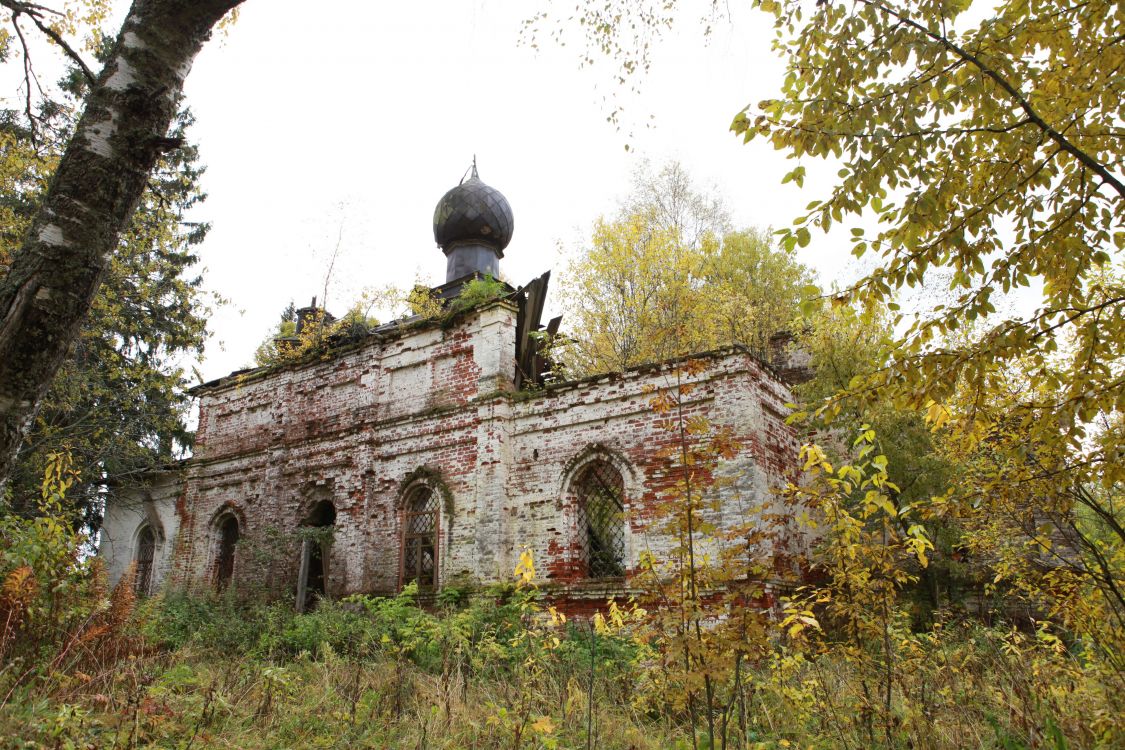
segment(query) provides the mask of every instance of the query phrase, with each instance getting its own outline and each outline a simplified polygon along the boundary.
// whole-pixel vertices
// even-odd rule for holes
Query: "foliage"
[[[1079,632],[1058,611],[1052,620],[1027,619],[1023,628],[989,629],[968,621],[950,623],[948,608],[927,629],[911,630],[908,607],[898,593],[927,568],[933,548],[923,520],[946,511],[948,499],[940,497],[905,505],[898,502],[899,492],[889,478],[886,456],[879,454],[875,432],[863,424],[852,444],[851,461],[834,466],[819,447],[810,443],[802,449],[807,480],[787,489],[792,499],[810,510],[810,523],[817,528],[819,540],[811,560],[816,583],[803,588],[785,601],[780,625],[788,637],[787,668],[804,670],[827,654],[847,671],[851,685],[840,691],[839,677],[817,670],[809,675],[813,689],[805,699],[824,710],[837,737],[858,736],[885,747],[934,745],[935,717],[999,678],[1016,688],[1007,708],[1015,721],[1002,727],[992,709],[972,709],[971,719],[957,718],[954,739],[965,744],[990,740],[1000,747],[1032,747],[1046,737],[1056,746],[1112,746],[1122,740],[1119,699],[1111,688],[1114,657],[1095,644],[1064,641],[1066,631]],[[1061,728],[1072,700],[1092,700],[1097,706],[1084,721]],[[968,684],[952,685],[950,673],[973,676]]]
[[[327,526],[301,526],[296,529],[296,538],[302,541],[307,541],[315,546],[324,548],[332,544],[334,539],[335,525],[329,525]]]
[[[828,469],[822,452],[806,449],[814,481],[794,490],[826,521],[817,559],[826,575],[823,584],[787,602],[785,617],[775,623],[741,597],[712,598],[698,593],[731,567],[700,559],[692,595],[691,572],[684,563],[653,579],[668,595],[661,613],[611,603],[583,624],[542,605],[531,553],[522,554],[513,580],[465,597],[450,593],[439,611],[420,608],[413,585],[397,596],[322,602],[312,613],[296,614],[288,604],[241,601],[232,596],[164,594],[133,608],[129,575],[108,598],[99,571],[75,553],[82,537],[55,518],[74,479],[63,456],[50,466],[43,485],[44,514],[30,521],[7,515],[3,528],[2,641],[6,668],[0,675],[0,734],[36,746],[369,746],[602,748],[731,747],[1039,747],[1112,747],[1122,739],[1120,692],[1106,689],[1096,650],[1066,643],[1046,622],[1027,630],[942,618],[933,628],[912,633],[889,594],[911,575],[901,565],[927,551],[922,536],[896,536],[890,515],[886,466],[866,431],[856,443],[857,462]],[[706,474],[711,431],[699,431],[687,449],[701,475]],[[708,681],[718,730],[711,744],[698,736]],[[705,486],[690,485],[683,474],[678,496],[699,497]],[[707,515],[693,499],[698,515],[669,513],[669,524]],[[879,691],[891,674],[891,702]],[[704,540],[706,519],[694,530]]]
[[[1111,254],[1125,246],[1125,189],[1111,173],[1123,156],[1108,123],[1122,116],[1121,80],[1110,73],[1125,50],[1120,33],[1122,13],[1103,2],[1063,8],[1052,4],[1003,3],[976,25],[961,17],[964,5],[866,0],[853,6],[822,4],[807,20],[796,3],[766,4],[778,19],[779,46],[791,60],[783,99],[765,103],[759,116],[741,115],[735,125],[750,138],[761,136],[799,156],[835,155],[846,163],[828,200],[816,201],[784,242],[806,245],[811,227],[825,228],[871,209],[882,228],[874,238],[853,229],[855,253],[881,252],[884,263],[849,294],[894,309],[894,290],[924,285],[937,269],[950,268],[957,299],[918,317],[902,337],[891,361],[862,387],[889,389],[904,403],[918,407],[949,402],[958,392],[992,394],[1010,366],[1020,361],[1030,392],[1042,387],[1051,394],[1043,403],[1014,401],[996,408],[983,397],[947,422],[968,440],[978,440],[989,424],[1016,419],[1037,439],[1066,448],[1089,468],[1067,467],[1066,480],[1094,477],[1108,484],[1117,481],[1118,461],[1082,446],[1097,420],[1121,409],[1121,280],[1111,269]],[[993,297],[1041,281],[1043,306],[1032,314],[1003,321],[955,345],[949,335],[995,312]],[[790,175],[800,181],[803,167]]]
[[[700,260],[694,253],[681,252],[673,232],[649,228],[641,215],[612,222],[599,220],[595,225],[591,252],[578,259],[568,270],[567,307],[570,330],[576,341],[572,367],[578,374],[623,370],[640,363],[658,361],[674,356],[666,330],[683,317],[679,311],[699,300],[691,292],[691,280]]]
[[[207,226],[183,224],[183,212],[202,197],[195,185],[199,175],[194,146],[177,151],[153,174],[153,183],[110,265],[101,293],[95,300],[75,350],[57,374],[21,452],[21,465],[12,481],[18,486],[28,467],[40,463],[44,454],[66,442],[88,481],[71,496],[91,513],[100,505],[98,494],[107,482],[128,483],[133,475],[173,460],[192,440],[186,425],[188,407],[187,380],[180,363],[185,357],[200,356],[206,335],[205,318],[208,313],[199,275],[190,275],[196,259],[190,248],[203,240]],[[191,121],[186,115],[177,133]]]
[[[1018,424],[991,425],[981,447],[971,451],[958,444],[965,468],[957,487],[976,512],[965,513],[960,503],[945,511],[962,515],[968,554],[988,570],[992,589],[1019,599],[1063,627],[1067,637],[1082,642],[1096,657],[1089,660],[1104,669],[1106,684],[1112,684],[1125,674],[1125,535],[1124,497],[1121,483],[1061,482],[1045,468],[1063,464],[1053,453],[1059,447],[1029,442],[1027,432]]]
[[[365,290],[341,320],[332,319],[323,308],[311,312],[303,325],[298,325],[298,313],[291,303],[282,313],[279,323],[257,348],[254,359],[256,366],[267,367],[324,355],[332,347],[361,339],[380,322],[371,313],[374,308],[385,308],[403,316],[395,318],[403,326],[422,320],[450,321],[457,315],[503,296],[508,291],[504,283],[488,275],[467,282],[458,296],[446,304],[436,297],[428,286],[417,284],[407,291],[392,285]]]
[[[732,231],[717,201],[696,191],[679,165],[672,163],[656,176],[641,172],[633,194],[616,218],[596,221],[589,247],[569,266],[564,294],[574,341],[568,364],[579,374],[624,370],[629,367],[738,343],[764,353],[771,335],[792,325],[803,299],[810,294],[811,273],[788,252],[773,248],[767,233],[752,229]]]
[[[312,613],[295,615],[289,607],[272,604],[246,604],[228,596],[199,599],[180,595],[159,600],[147,616],[146,634],[168,648],[200,648],[232,658],[240,653],[272,665],[262,672],[275,676],[263,685],[269,703],[293,698],[293,667],[313,659],[349,665],[357,681],[369,681],[387,672],[393,685],[380,701],[392,717],[402,717],[418,699],[412,692],[423,684],[419,676],[433,676],[435,714],[442,713],[447,723],[470,690],[479,690],[479,685],[504,686],[501,694],[490,696],[480,723],[491,737],[496,733],[519,746],[522,738],[535,738],[550,748],[557,727],[549,717],[550,704],[542,688],[570,690],[566,677],[588,667],[585,635],[564,629],[565,618],[554,611],[541,609],[533,558],[525,550],[516,568],[514,582],[490,586],[462,606],[446,604],[438,614],[421,609],[416,602],[417,587],[409,584],[397,597],[352,596],[340,604],[324,600]],[[636,646],[604,631],[599,637],[603,655],[634,655]],[[605,666],[608,672],[635,680],[632,660]]]
[[[886,363],[818,405],[821,416],[880,401],[922,412],[967,471],[957,476],[952,513],[967,517],[977,557],[998,563],[995,575],[1076,629],[1071,635],[1120,644],[1123,537],[1116,516],[1125,466],[1121,456],[1125,293],[1119,255],[1125,244],[1125,185],[1121,183],[1122,142],[1116,130],[1125,111],[1120,65],[1125,56],[1125,17],[1117,3],[1097,2],[1077,4],[1004,2],[970,15],[969,4],[864,0],[852,5],[821,3],[811,12],[794,2],[761,3],[776,18],[777,47],[788,59],[782,97],[738,116],[734,129],[802,157],[834,157],[842,162],[839,181],[800,218],[782,241],[791,246],[808,244],[812,231],[873,216],[878,231],[852,228],[854,254],[878,253],[881,264],[844,296],[897,311],[896,292],[925,285],[950,272],[953,300],[900,319],[901,333]],[[1037,303],[997,321],[996,299],[1015,292]],[[1064,612],[1098,610],[1081,625]],[[802,183],[803,164],[786,178]]]
[[[18,691],[0,705],[0,734],[34,746],[361,747],[689,748],[700,740],[680,714],[651,699],[662,679],[648,629],[624,608],[610,607],[587,622],[575,622],[537,604],[532,561],[525,556],[516,582],[495,588],[475,602],[434,612],[419,608],[410,589],[395,597],[324,603],[311,613],[295,614],[290,607],[240,603],[232,598],[165,597],[148,600],[138,612],[149,647],[105,670],[78,673],[48,672],[33,691]],[[924,749],[1115,746],[1121,699],[1107,692],[1079,654],[1070,652],[1048,625],[1029,631],[948,618],[926,632],[895,631],[894,746]],[[776,631],[762,641],[758,656],[742,660],[743,682],[726,748],[877,747],[886,744],[878,732],[872,742],[867,726],[880,714],[870,691],[878,644],[848,655],[813,628],[788,639]],[[162,651],[150,647],[177,622],[179,637],[160,640]]]
[[[775,246],[764,230],[746,229],[727,233],[704,267],[703,284],[718,317],[718,343],[735,342],[740,343],[759,353],[766,352],[771,335],[792,329],[799,319],[798,312],[803,302],[820,291],[813,285],[813,272],[798,261],[793,253]]]
[[[633,610],[629,615],[640,622],[637,632],[648,644],[656,666],[640,694],[646,704],[667,715],[685,719],[691,729],[692,747],[723,747],[746,734],[746,693],[749,667],[769,653],[772,628],[766,598],[765,582],[778,573],[776,556],[789,548],[786,518],[770,513],[769,504],[741,494],[737,466],[731,464],[743,448],[730,429],[713,423],[700,411],[695,393],[706,365],[694,359],[669,368],[667,387],[651,389],[650,406],[669,435],[658,453],[666,480],[651,505],[647,533],[672,541],[660,557],[648,549],[641,552],[636,582],[642,589],[646,610]]]
[[[501,297],[505,292],[505,286],[503,282],[488,275],[470,280],[465,284],[460,293],[452,302],[450,309],[450,313],[456,313],[471,309]]]
[[[889,492],[893,502],[898,508],[927,502],[933,497],[946,495],[958,470],[963,468],[942,434],[934,432],[921,414],[896,408],[891,403],[848,404],[829,421],[809,416],[826,399],[867,377],[886,364],[895,341],[890,316],[876,308],[863,310],[848,304],[824,304],[815,300],[806,303],[806,322],[796,344],[808,355],[811,379],[793,389],[799,405],[792,418],[818,430],[818,439],[830,462],[845,463],[853,447],[848,436],[867,423],[877,436],[879,453],[886,456]],[[966,589],[975,586],[979,571],[969,571],[962,561],[966,530],[953,514],[932,515],[914,520],[922,525],[935,547],[917,582],[906,588],[915,600],[914,621],[925,621],[933,611],[964,596]]]
[[[19,244],[25,234],[35,207],[35,197],[41,194],[46,188],[47,181],[57,161],[57,155],[45,155],[31,140],[29,131],[20,121],[17,113],[7,110],[0,113],[0,273],[5,273],[11,262],[12,252]]]
[[[897,592],[917,578],[916,566],[926,567],[933,545],[918,519],[918,509],[896,504],[900,489],[889,480],[886,455],[876,454],[876,432],[864,424],[852,444],[857,460],[834,467],[816,445],[806,445],[801,451],[808,482],[788,488],[798,506],[807,507],[813,515],[813,527],[821,531],[821,541],[812,560],[812,574],[822,574],[825,582],[786,602],[781,625],[792,639],[810,626],[820,629],[814,610],[820,609],[839,639],[836,647],[847,660],[859,663],[865,693],[879,693],[880,699],[871,701],[867,731],[872,742],[878,726],[888,747],[895,743],[893,709],[894,642],[901,639],[906,623]],[[871,687],[866,683],[868,673],[874,675]],[[867,661],[868,651],[874,650],[874,658]]]
[[[929,463],[927,481],[950,486],[924,523],[928,530],[951,532],[953,543],[935,551],[965,558],[994,585],[989,591],[1067,626],[1067,637],[1101,645],[1108,684],[1120,681],[1121,609],[1121,530],[1123,363],[1125,293],[1119,260],[1125,244],[1125,187],[1121,180],[1125,17],[1119,3],[1002,2],[984,7],[927,0],[862,0],[852,3],[763,0],[755,4],[775,20],[776,46],[787,67],[780,96],[751,107],[734,118],[733,129],[749,140],[762,138],[799,161],[784,180],[803,187],[809,158],[835,160],[839,175],[782,236],[783,249],[808,246],[816,229],[849,228],[855,255],[876,254],[876,268],[849,290],[832,294],[835,302],[889,313],[889,344],[870,362],[861,348],[853,375],[816,395],[810,409],[820,425],[833,420],[845,430],[862,421],[879,422],[885,446],[916,444]],[[575,13],[593,47],[615,57],[626,71],[638,70],[652,38],[672,22],[677,4],[643,5],[584,3]],[[901,312],[902,293],[930,288],[948,283],[952,299],[928,303],[908,316]],[[1002,316],[996,310],[1005,294],[1019,303]]]
[[[197,147],[187,142],[160,160],[132,220],[120,240],[76,344],[52,383],[24,442],[11,482],[17,498],[34,497],[38,471],[49,455],[66,447],[84,480],[69,493],[69,502],[84,510],[85,520],[95,526],[106,487],[127,483],[137,473],[173,460],[192,442],[186,425],[188,402],[182,362],[201,356],[206,333],[207,299],[193,266],[198,261],[192,249],[205,238],[209,225],[186,221],[186,213],[205,198],[198,185],[202,172]],[[44,100],[31,128],[25,114],[7,110],[0,114],[0,264],[6,266],[22,240],[45,192],[47,180],[76,124],[76,105],[85,90],[81,76],[73,75],[64,84],[57,101]],[[168,136],[184,142],[194,118],[183,109]],[[34,503],[17,510],[34,513]]]
[[[107,591],[100,560],[87,556],[88,539],[76,527],[73,509],[67,504],[66,495],[80,480],[67,453],[51,454],[42,477],[36,516],[27,519],[0,506],[0,660],[5,666],[0,672],[0,706],[4,705],[16,691],[67,675],[112,667],[117,660],[139,650],[129,631],[134,601],[131,570],[111,593]]]
[[[89,570],[78,564],[76,553],[83,541],[82,536],[74,531],[63,512],[62,504],[67,491],[78,481],[66,454],[53,455],[43,477],[41,490],[37,502],[40,512],[36,518],[24,519],[6,512],[0,517],[1,559],[0,575],[3,579],[3,610],[0,615],[5,625],[0,638],[0,654],[6,657],[19,646],[34,654],[38,645],[50,634],[49,629],[61,614],[56,607],[73,604],[72,595],[80,598]]]
[[[734,230],[726,206],[718,195],[701,191],[686,168],[676,160],[663,163],[655,173],[650,162],[643,159],[633,173],[631,191],[622,201],[619,212],[620,216],[642,216],[653,228],[674,233],[685,246],[699,248],[708,237],[719,238]]]
[[[371,305],[365,297],[355,303],[341,319],[332,318],[322,307],[305,313],[304,323],[298,321],[298,312],[291,303],[283,310],[276,328],[268,334],[255,352],[254,361],[257,367],[266,367],[302,360],[324,354],[331,346],[361,339],[374,327],[379,325],[379,321],[370,315]]]
[[[5,324],[0,331],[0,388],[5,392],[0,402],[0,487],[9,485],[19,451],[46,392],[75,342],[121,240],[146,192],[149,177],[163,155],[181,145],[180,139],[168,137],[178,112],[184,72],[212,28],[239,0],[200,0],[189,5],[159,0],[132,5],[124,20],[121,43],[94,46],[105,53],[105,75],[95,77],[82,58],[60,33],[53,10],[43,5],[5,0],[0,4],[21,45],[24,78],[25,112],[33,143],[36,138],[32,61],[21,23],[29,22],[81,71],[72,78],[82,89],[84,114],[76,122],[45,192],[5,276],[0,278],[0,300]],[[88,8],[106,5],[97,0],[73,5]],[[5,34],[1,51],[9,53],[12,39]]]
[[[1121,483],[1086,482],[1056,475],[1072,458],[1068,448],[1039,438],[1022,420],[1002,417],[1022,401],[1049,398],[1049,389],[1030,390],[1033,378],[1023,370],[1029,363],[1020,362],[995,376],[988,394],[959,392],[945,405],[932,404],[926,415],[896,407],[892,400],[835,399],[836,394],[858,387],[888,362],[893,341],[888,325],[876,323],[879,316],[861,315],[851,306],[838,304],[823,311],[804,337],[818,371],[815,379],[798,391],[812,411],[827,401],[837,405],[813,422],[828,434],[867,419],[879,435],[879,448],[889,459],[892,484],[902,488],[889,494],[897,507],[925,507],[928,511],[918,520],[935,545],[930,566],[923,567],[916,592],[929,610],[960,602],[974,591],[987,591],[991,606],[1012,607],[1019,599],[1032,611],[1065,625],[1069,636],[1097,644],[1104,656],[1101,666],[1119,672],[1122,632],[1125,539],[1121,533]],[[943,424],[976,410],[988,410],[1000,420],[979,422],[980,435],[970,437]],[[1113,429],[1106,429],[1087,447],[1105,451],[1105,440],[1115,440]],[[829,454],[841,458],[828,437]],[[929,615],[915,611],[915,619]]]
[[[283,309],[278,322],[274,329],[270,331],[259,345],[254,354],[254,364],[259,367],[266,366],[281,361],[283,350],[288,351],[282,341],[296,337],[297,315],[294,303],[290,301],[288,305]]]

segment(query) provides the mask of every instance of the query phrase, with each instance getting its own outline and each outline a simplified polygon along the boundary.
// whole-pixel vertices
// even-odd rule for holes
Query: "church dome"
[[[438,203],[435,209],[433,223],[435,241],[447,254],[455,245],[464,244],[485,245],[495,250],[498,256],[502,257],[504,248],[509,244],[514,228],[514,217],[507,199],[497,190],[480,181],[474,162],[469,178],[447,192]]]

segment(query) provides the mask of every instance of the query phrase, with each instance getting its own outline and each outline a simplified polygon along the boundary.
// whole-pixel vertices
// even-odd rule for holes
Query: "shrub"
[[[236,600],[232,594],[196,596],[181,592],[154,597],[146,605],[143,632],[155,645],[173,650],[195,643],[223,654],[247,653],[253,648],[263,627],[268,620],[268,606],[244,604]]]
[[[89,556],[90,540],[81,532],[79,519],[64,512],[66,491],[78,480],[78,473],[72,469],[69,453],[51,453],[44,474],[36,517],[22,518],[0,506],[0,661],[7,667],[0,671],[0,684],[10,691],[37,678],[78,669],[97,670],[105,668],[120,657],[137,651],[142,644],[129,633],[134,603],[131,568],[111,594],[108,590],[100,560]]]

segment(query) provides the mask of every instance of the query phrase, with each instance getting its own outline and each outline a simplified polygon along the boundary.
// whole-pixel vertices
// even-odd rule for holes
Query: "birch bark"
[[[196,56],[215,24],[242,0],[134,0],[122,27],[110,58],[92,86],[82,116],[20,250],[15,255],[8,275],[0,281],[0,495],[5,487],[17,451],[39,403],[79,331],[121,233],[126,229],[159,154],[179,145],[166,137],[184,81]]]

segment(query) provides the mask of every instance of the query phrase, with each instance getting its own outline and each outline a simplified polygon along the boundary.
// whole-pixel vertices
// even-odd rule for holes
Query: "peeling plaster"
[[[236,557],[235,579],[274,588],[280,597],[290,594],[301,562],[297,531],[306,516],[304,488],[314,481],[337,509],[337,541],[329,563],[333,595],[394,592],[401,585],[402,491],[413,479],[441,477],[436,537],[438,586],[455,582],[482,583],[506,579],[523,547],[531,549],[548,585],[561,587],[559,597],[588,597],[593,583],[600,601],[628,586],[624,579],[593,581],[585,578],[572,489],[562,477],[590,455],[611,459],[625,484],[627,577],[636,573],[642,551],[669,555],[675,541],[652,530],[660,499],[678,479],[663,455],[670,437],[649,404],[649,388],[666,386],[665,373],[657,368],[548,391],[538,398],[513,399],[496,385],[511,382],[516,311],[497,305],[444,330],[418,329],[385,341],[375,339],[304,364],[224,380],[202,390],[195,453],[156,502],[169,517],[176,502],[182,526],[167,568],[167,581],[174,587],[202,587],[213,579],[216,543],[212,519],[226,508],[243,508],[242,538],[270,544],[269,560]],[[784,415],[789,390],[748,354],[733,351],[709,357],[690,410],[733,429],[744,450],[715,473],[726,479],[714,488],[722,509],[713,520],[725,528],[769,501],[769,486],[782,486],[791,475],[798,442]],[[120,515],[115,498],[106,509],[106,533],[130,540],[142,518]],[[131,549],[103,549],[112,570],[125,570]]]

